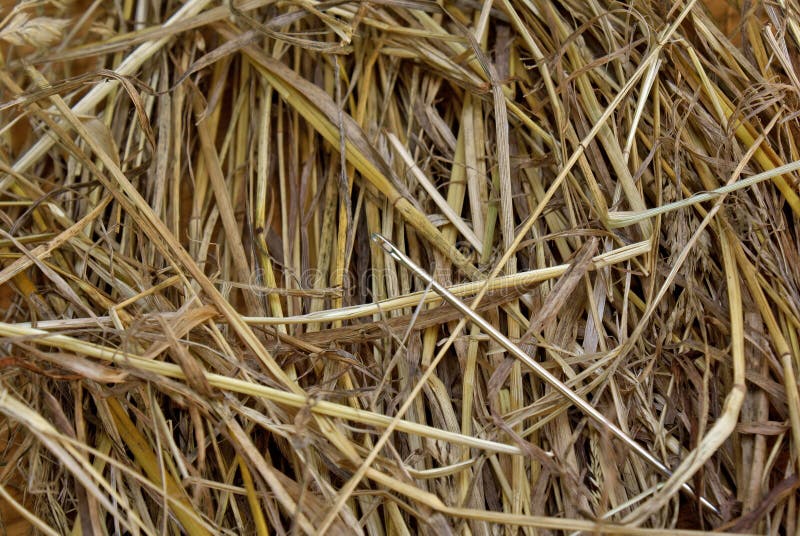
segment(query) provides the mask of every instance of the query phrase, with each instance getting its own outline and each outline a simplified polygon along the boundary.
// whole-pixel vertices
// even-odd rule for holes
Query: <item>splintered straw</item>
[[[384,251],[419,277],[446,301],[466,316],[497,343],[534,371],[538,376],[549,384],[600,425],[604,426],[613,434],[660,471],[666,478],[673,475],[668,467],[570,388],[554,376],[507,337],[457,297],[433,279],[431,275],[404,254],[386,238],[377,233],[373,233],[372,238]],[[716,506],[704,497],[699,497],[701,504],[716,514],[720,513]],[[692,496],[696,497],[694,490],[685,482],[681,487]]]

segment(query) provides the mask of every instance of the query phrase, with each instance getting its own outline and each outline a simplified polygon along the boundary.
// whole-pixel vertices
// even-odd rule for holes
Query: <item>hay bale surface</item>
[[[745,2],[710,11],[700,2],[497,0],[343,2],[244,0],[216,3],[207,0],[99,2],[44,0],[3,4],[0,32],[0,506],[3,528],[52,534],[264,534],[565,533],[675,534],[707,529],[794,534],[799,529],[800,207],[799,181],[800,23],[796,2]],[[484,332],[395,257],[369,239],[378,232],[501,333]],[[505,350],[504,336],[546,372],[537,373]]]

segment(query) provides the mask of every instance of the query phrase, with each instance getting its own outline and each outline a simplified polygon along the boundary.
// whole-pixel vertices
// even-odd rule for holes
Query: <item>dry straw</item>
[[[799,7],[794,1],[729,3],[736,17],[720,25],[697,0],[667,3],[560,0],[322,2],[305,0],[71,2],[40,0],[19,3],[0,14],[0,518],[1,528],[54,534],[279,534],[552,533],[689,534],[704,530],[788,534],[800,531],[800,268]],[[399,248],[394,255],[369,241],[375,232]]]

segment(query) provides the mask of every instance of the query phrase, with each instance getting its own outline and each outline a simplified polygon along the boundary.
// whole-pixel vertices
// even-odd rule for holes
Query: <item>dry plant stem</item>
[[[204,109],[201,97],[196,90],[193,95],[193,108],[198,120],[196,124],[198,136],[200,141],[206,167],[216,199],[226,236],[227,246],[233,250],[232,256],[238,281],[248,282],[251,272],[250,268],[247,263],[247,255],[241,240],[241,236],[234,212],[233,204],[220,163],[219,157],[211,139],[206,125],[206,121],[203,117]],[[258,310],[258,305],[254,300],[252,293],[244,292],[245,297],[251,310]]]
[[[797,375],[800,364],[800,252],[797,241],[798,129],[798,27],[791,2],[754,3],[729,24],[709,15],[700,2],[614,2],[610,0],[482,0],[447,4],[239,0],[218,4],[192,1],[20,2],[0,24],[0,159],[0,389],[0,485],[38,522],[59,533],[275,532],[365,534],[540,532],[676,534],[675,527],[713,527],[719,520],[679,491],[684,483],[728,513],[737,498],[742,512],[716,529],[797,533],[800,424]],[[674,471],[667,479],[511,354],[466,314],[426,287],[418,276],[369,239],[376,231],[577,395]]]
[[[412,157],[394,134],[389,133],[387,137],[392,146],[408,167],[411,173],[425,189],[432,199],[445,215],[448,219],[475,248],[478,252],[483,250],[483,246],[481,242],[478,238],[466,224],[453,210],[431,182],[419,169]]]
[[[115,70],[116,74],[124,76],[133,74],[142,64],[164,46],[172,36],[168,35],[151,42],[144,43],[132,53],[126,57],[125,61]],[[97,105],[118,86],[115,82],[97,85],[73,107],[72,112],[77,115],[90,113]],[[14,164],[13,171],[20,173],[25,172],[31,166],[40,160],[55,143],[55,139],[45,135]],[[168,28],[182,20],[197,15],[211,0],[190,0],[179,9],[163,26]],[[0,182],[0,190],[6,189],[6,180],[13,180],[10,176]]]
[[[207,372],[203,372],[205,379],[211,386],[242,394],[259,397],[295,408],[309,408],[313,413],[349,420],[372,426],[386,427],[393,422],[392,418],[366,410],[361,410],[338,404],[272,388],[256,383]],[[98,359],[130,366],[141,371],[163,375],[170,378],[185,379],[186,375],[178,365],[148,359],[129,353],[80,341],[64,335],[57,335],[33,328],[0,323],[0,335],[9,338],[19,337]],[[510,454],[520,454],[521,450],[515,446],[463,435],[407,421],[401,421],[396,425],[400,431],[417,434],[474,448]]]
[[[632,438],[552,374],[515,344],[490,323],[476,313],[467,305],[434,280],[428,273],[407,257],[385,238],[377,234],[372,237],[386,252],[400,262],[428,284],[449,303],[454,306],[507,351],[527,366],[598,424],[604,427],[667,477],[673,476],[670,469]],[[700,497],[701,503],[715,513],[719,513],[718,509],[704,497]],[[694,496],[694,492],[690,486],[683,484],[681,488]]]
[[[441,302],[441,298],[435,294],[418,291],[394,298],[387,298],[376,303],[351,306],[291,317],[243,317],[244,321],[253,325],[300,324],[316,322],[350,320],[366,316],[389,312],[415,305],[422,298],[425,304]],[[568,270],[569,265],[562,264],[550,267],[497,277],[489,281],[487,291],[493,291],[515,288],[524,288],[530,285],[559,277]],[[592,258],[592,268],[598,269],[624,262],[649,251],[651,246],[648,240],[624,246]],[[486,284],[485,279],[448,287],[448,291],[460,297],[478,293]]]
[[[745,256],[738,242],[733,242],[736,258],[742,270],[742,274],[755,301],[772,339],[772,343],[779,356],[783,370],[783,379],[785,388],[790,420],[792,438],[795,446],[794,453],[795,464],[799,473],[800,471],[800,397],[797,386],[797,377],[794,370],[792,351],[770,308],[763,291],[755,276],[755,269]],[[735,240],[735,235],[726,224],[723,230],[730,241]]]
[[[94,151],[114,177],[116,184],[107,183],[108,190],[119,193],[115,194],[121,205],[129,207],[128,213],[139,220],[140,224],[157,245],[166,244],[161,246],[162,253],[168,258],[174,255],[179,264],[187,269],[227,319],[244,343],[253,350],[267,369],[284,385],[296,394],[302,395],[303,391],[278,365],[253,332],[241,319],[239,314],[211,283],[184,248],[164,226],[113,160],[93,139],[91,135],[59,97],[52,97],[58,109],[72,126]],[[314,415],[323,430],[329,430],[329,437],[352,462],[359,459],[353,446],[342,434],[340,430],[326,423],[324,418]],[[116,185],[120,187],[124,195],[118,192]],[[30,69],[31,74],[37,76],[36,72]]]
[[[570,157],[541,200],[536,209],[518,231],[513,242],[506,250],[494,271],[487,280],[486,284],[497,276],[501,268],[516,251],[522,241],[534,224],[546,205],[561,186],[573,167],[578,161],[588,145],[595,137],[605,124],[628,93],[635,85],[649,67],[651,63],[657,61],[662,48],[671,37],[685,17],[689,14],[697,0],[690,0],[681,10],[673,23],[660,34],[658,42],[648,56],[644,60],[600,116],[589,132],[580,142],[579,146]]]
[[[785,164],[747,178],[733,182],[706,192],[699,192],[685,199],[640,212],[609,212],[609,225],[613,228],[622,227],[679,209],[717,199],[726,194],[751,187],[762,182],[800,170],[800,160]]]
[[[729,233],[719,232],[720,242],[722,247],[731,317],[731,350],[733,361],[733,388],[725,400],[723,412],[701,442],[681,464],[675,469],[674,474],[654,496],[624,519],[624,523],[637,525],[642,523],[659,508],[663,506],[672,494],[680,487],[686,486],[685,482],[696,472],[732,433],[739,418],[739,414],[747,391],[745,383],[744,325],[739,274],[735,260],[734,249],[730,241],[737,239]],[[708,221],[715,211],[711,211],[704,221]]]
[[[363,133],[350,116],[344,115],[342,120],[349,137],[345,141],[345,151],[351,164],[369,181],[385,195],[400,214],[438,249],[447,255],[460,268],[473,278],[478,278],[480,274],[462,253],[445,241],[441,234],[419,210],[406,199],[396,187],[397,182],[387,165],[367,142]],[[263,77],[331,144],[338,147],[340,142],[340,131],[335,120],[339,117],[338,109],[329,97],[316,86],[301,78],[283,64],[265,54],[255,47],[245,44],[243,50],[253,62],[254,66]],[[218,27],[219,33],[232,41],[242,37],[228,28]]]
[[[147,440],[137,429],[119,402],[110,398],[107,403],[127,445],[133,453],[137,461],[144,469],[151,481],[161,490],[163,485],[163,500],[169,503],[187,533],[191,535],[209,535],[213,533],[200,520],[193,506],[185,495],[185,490],[169,475],[164,474]]]
[[[101,214],[112,197],[108,195],[104,200],[71,227],[60,233],[46,244],[38,246],[29,252],[28,256],[23,256],[0,271],[0,286],[13,277],[27,269],[34,263],[34,259],[41,261],[45,260],[51,253],[80,233]]]
[[[10,494],[2,484],[0,484],[0,497],[15,510],[34,527],[43,533],[52,536],[56,536],[59,534],[40,519],[31,513]]]
[[[724,236],[720,234],[731,306],[731,318],[733,343],[734,371],[734,385],[725,402],[723,413],[709,432],[676,471],[661,490],[648,501],[625,518],[628,523],[640,524],[651,514],[666,503],[672,493],[692,476],[732,433],[738,419],[745,396],[743,334],[740,290],[738,286],[738,273],[729,261],[731,252],[740,248],[733,235]],[[651,301],[631,340],[636,339],[644,326],[644,322],[653,312],[656,306],[663,298],[671,281],[706,227],[721,209],[724,197],[719,197],[712,208],[705,214],[702,221],[682,251],[657,295]],[[733,173],[726,186],[732,185],[753,155],[758,153],[760,143],[765,139],[763,134],[751,145]],[[766,133],[774,126],[780,116],[776,115],[766,129]],[[727,226],[724,214],[720,214],[722,225]]]
[[[658,43],[602,114],[555,179],[536,209],[518,231],[514,240],[509,246],[473,302],[473,308],[484,296],[489,283],[507,263],[534,224],[546,205],[567,177],[571,169],[579,159],[588,143],[592,141],[620,103],[653,61],[656,61],[663,46],[676,30],[678,26],[689,13],[697,0],[690,0],[680,12],[673,23],[660,34]],[[356,473],[340,491],[337,501],[321,525],[321,530],[326,531],[365,472],[368,466],[388,439],[393,427],[389,427],[378,441],[365,462]],[[453,331],[446,344],[441,348],[437,357],[420,379],[399,411],[395,419],[401,418],[446,351],[466,324],[466,319],[462,319]]]
[[[125,518],[119,517],[119,510],[114,504],[124,503],[116,492],[102,476],[98,474],[88,462],[69,443],[60,441],[64,438],[52,425],[22,402],[12,395],[7,389],[3,388],[0,392],[0,412],[20,423],[24,424],[45,447],[52,452],[87,490],[93,494],[107,511],[116,517],[126,529],[131,530],[134,524],[144,529],[142,522],[134,512],[128,511]],[[113,503],[105,494],[100,491],[99,486],[102,486],[113,499]]]
[[[129,214],[138,219],[155,244],[159,246],[166,258],[170,259],[174,255],[178,265],[185,267],[217,306],[243,340],[259,357],[270,372],[287,387],[297,393],[303,392],[284,372],[275,362],[249,327],[241,321],[241,316],[213,285],[183,247],[165,227],[114,161],[94,139],[74,114],[58,96],[51,97],[62,115],[94,151],[115,179],[116,185],[104,178],[101,179],[122,205],[129,207]],[[39,83],[44,83],[38,73],[30,68],[29,73],[36,78]],[[104,177],[102,173],[97,173],[97,177]],[[121,193],[116,186],[120,186]]]

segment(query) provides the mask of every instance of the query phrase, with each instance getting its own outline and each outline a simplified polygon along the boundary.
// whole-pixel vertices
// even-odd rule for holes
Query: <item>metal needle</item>
[[[656,468],[665,476],[669,477],[673,474],[668,467],[581,397],[569,387],[554,376],[538,362],[533,359],[519,347],[492,325],[444,287],[435,281],[432,276],[405,255],[387,239],[378,233],[373,233],[372,238],[384,251],[406,267],[428,284],[446,301],[467,317],[496,342],[511,354],[524,363],[540,377],[596,422],[608,428],[608,430]],[[706,498],[700,497],[701,504],[718,515],[720,511]],[[696,497],[694,490],[685,482],[681,487],[691,495]]]

